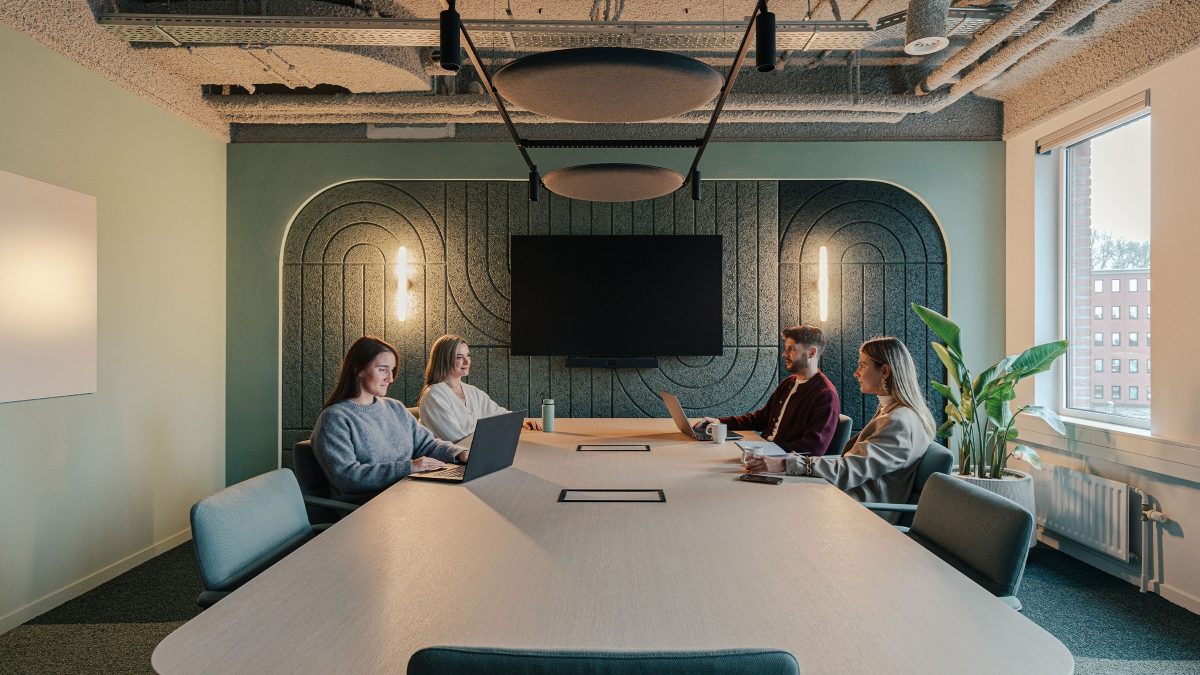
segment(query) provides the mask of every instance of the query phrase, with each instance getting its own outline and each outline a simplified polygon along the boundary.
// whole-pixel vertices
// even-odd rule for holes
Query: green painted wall
[[[380,144],[245,144],[228,146],[228,259],[226,478],[231,483],[277,467],[279,437],[279,289],[281,248],[289,222],[308,199],[333,184],[359,179],[525,179],[526,169],[513,145],[504,143],[384,143]],[[950,315],[967,328],[966,349],[982,361],[1002,356],[1004,331],[1002,288],[1004,269],[1004,144],[997,142],[945,142],[941,143],[757,143],[715,144],[707,150],[701,168],[705,179],[872,179],[898,184],[918,195],[938,218],[950,243]],[[534,156],[543,174],[560,166],[593,161],[650,162],[685,171],[692,154],[678,151],[562,151],[537,151]]]
[[[96,196],[98,212],[98,391],[94,394],[0,404],[0,632],[96,585],[166,546],[186,539],[190,504],[222,487],[224,479],[225,160],[225,144],[12,29],[0,28],[0,169]]]

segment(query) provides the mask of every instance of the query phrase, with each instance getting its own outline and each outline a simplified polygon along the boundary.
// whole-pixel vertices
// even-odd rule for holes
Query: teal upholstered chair
[[[347,502],[330,499],[330,484],[327,476],[315,457],[311,440],[305,440],[294,444],[292,453],[294,472],[305,501],[310,523],[329,523],[336,522],[360,506]]]
[[[866,502],[864,506],[876,512],[898,512],[902,515],[896,527],[906,532],[911,523],[923,491],[930,477],[936,474],[948,475],[953,467],[954,457],[952,452],[944,446],[932,441],[917,466],[912,492],[907,503],[903,504],[880,503]]]
[[[840,414],[836,429],[826,452],[824,456],[838,456],[844,453],[845,447],[850,439],[853,422],[852,418],[844,414]]]
[[[922,495],[908,536],[990,592],[1018,610],[1022,607],[1015,596],[1025,567],[1030,539],[1034,526],[1033,516],[1020,504],[971,483],[943,475],[933,475],[929,480]]]
[[[308,541],[326,526],[311,525],[305,507],[305,502],[293,472],[287,469],[280,469],[244,481],[196,503],[190,513],[193,542],[204,590],[196,601],[202,607],[209,607],[252,578]]]
[[[638,674],[673,675],[798,675],[800,671],[794,656],[786,651],[766,649],[743,649],[711,651],[650,652],[582,651],[546,651],[490,648],[450,647],[430,647],[417,651],[409,660],[408,675],[504,675],[518,673],[525,675],[633,675]]]

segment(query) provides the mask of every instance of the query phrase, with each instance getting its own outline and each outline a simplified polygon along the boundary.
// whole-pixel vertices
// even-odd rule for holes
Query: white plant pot
[[[989,491],[1012,500],[1024,508],[1036,519],[1033,482],[1031,474],[1006,468],[1004,474],[1010,477],[1000,479],[990,478],[983,478],[954,474],[954,477],[979,486]],[[1031,534],[1029,545],[1030,549],[1037,544],[1036,524]]]

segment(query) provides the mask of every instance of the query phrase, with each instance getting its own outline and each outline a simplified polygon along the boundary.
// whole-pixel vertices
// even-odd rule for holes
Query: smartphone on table
[[[742,474],[738,479],[742,481],[749,482],[776,485],[781,484],[783,481],[782,477],[769,475],[748,473],[749,474]]]

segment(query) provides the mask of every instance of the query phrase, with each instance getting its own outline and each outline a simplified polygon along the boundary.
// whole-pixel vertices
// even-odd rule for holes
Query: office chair
[[[903,504],[863,502],[865,507],[878,513],[883,512],[897,512],[902,514],[896,528],[904,532],[908,532],[908,527],[911,523],[922,493],[930,477],[936,474],[949,474],[953,468],[954,458],[953,454],[950,450],[938,443],[931,442],[918,464],[916,470],[913,487],[908,502]]]
[[[1013,501],[973,484],[946,475],[933,475],[929,480],[922,495],[908,536],[1018,611],[1022,606],[1015,596],[1025,567],[1034,518],[1025,508]]]
[[[329,525],[310,525],[305,509],[305,501],[292,470],[278,469],[231,486],[194,504],[190,513],[193,544],[204,590],[197,599],[197,604],[204,608],[209,607],[302,545]]]
[[[799,675],[800,671],[795,657],[787,651],[767,649],[738,649],[714,651],[648,652],[584,651],[552,651],[438,646],[421,649],[410,657],[407,675],[497,675],[515,673],[526,675],[629,675],[651,673],[658,675],[681,675],[697,673],[708,675]]]
[[[315,523],[330,523],[335,522],[359,507],[356,504],[330,499],[330,484],[327,476],[315,457],[311,440],[297,442],[293,447],[293,462],[295,474],[304,498],[310,522]]]
[[[825,455],[830,457],[842,455],[850,439],[853,422],[852,418],[840,413],[835,433],[832,438]]]

